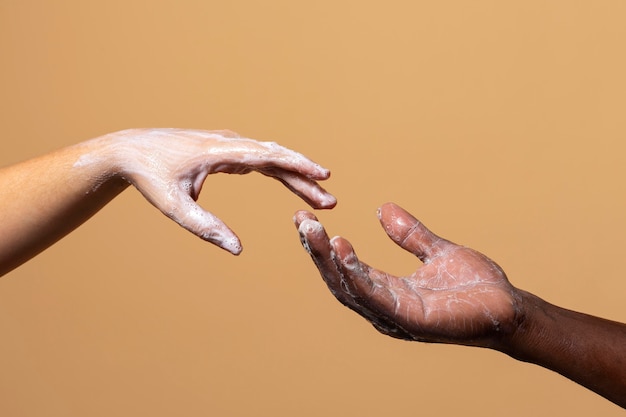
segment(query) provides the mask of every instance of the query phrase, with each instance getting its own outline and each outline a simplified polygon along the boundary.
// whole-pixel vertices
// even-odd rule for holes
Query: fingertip
[[[316,164],[317,165],[316,167],[318,171],[320,180],[325,180],[331,177],[331,171],[321,166]]]
[[[392,202],[387,202],[383,204],[382,204],[378,211],[386,211],[392,209],[399,208],[399,206]]]
[[[311,188],[307,191],[306,188],[301,189],[299,194],[312,208],[317,209],[331,209],[335,207],[337,203],[337,198],[325,190],[325,189],[315,182],[312,182],[309,187]]]
[[[354,250],[350,242],[343,238],[339,236],[334,236],[330,241],[333,251],[336,255],[340,259],[344,260],[354,254]]]
[[[301,173],[309,177],[310,179],[323,181],[328,179],[331,175],[331,171],[328,169],[323,167],[319,164],[311,160],[304,155],[300,154],[303,161],[306,161],[304,165],[300,165]]]
[[[376,212],[376,216],[383,226],[388,222],[388,214],[391,207],[390,204],[392,203],[385,203],[378,208]]]
[[[294,215],[292,220],[297,228],[299,228],[302,222],[308,219],[316,221],[318,220],[314,214],[309,212],[305,210],[298,210]]]
[[[331,255],[337,265],[350,275],[350,274],[361,270],[361,264],[350,242],[343,238],[336,236],[331,241],[332,250]]]
[[[319,208],[322,209],[333,209],[337,204],[337,199],[331,194],[327,193],[323,195],[322,195],[320,199],[320,204]]]
[[[321,254],[327,252],[328,238],[322,224],[317,221],[314,217],[312,218],[304,218],[298,227],[301,244],[308,253],[315,258]]]
[[[233,240],[227,242],[226,249],[230,251],[233,255],[238,256],[242,253],[243,249],[243,247],[239,239],[235,237],[235,239],[231,239]]]
[[[393,203],[385,203],[377,210],[377,216],[388,235],[393,238],[396,236],[404,234],[406,230],[414,227],[419,221],[411,214],[399,206]]]
[[[239,256],[241,253],[243,249],[244,248],[235,249],[237,250],[232,250],[224,248],[224,249],[230,253],[235,256]]]
[[[300,234],[306,237],[311,235],[318,234],[324,231],[323,226],[317,220],[313,215],[313,218],[307,218],[303,219],[298,228]]]
[[[243,249],[241,242],[236,234],[224,224],[222,223],[218,225],[214,225],[199,235],[203,240],[210,242],[234,255],[239,255]]]
[[[240,255],[243,250],[240,240],[235,236],[233,235],[228,237],[222,237],[217,239],[210,240],[214,243],[221,248],[227,251],[236,256]]]
[[[409,213],[396,204],[391,202],[387,202],[380,206],[377,211],[377,217],[381,220],[390,220]]]

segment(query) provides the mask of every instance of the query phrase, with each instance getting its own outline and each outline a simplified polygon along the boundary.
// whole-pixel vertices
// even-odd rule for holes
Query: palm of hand
[[[385,205],[381,211],[381,222],[390,238],[403,248],[414,254],[425,263],[408,277],[397,277],[369,266],[358,259],[350,243],[346,239],[335,237],[330,241],[323,228],[311,213],[299,212],[296,216],[296,223],[299,227],[302,241],[312,257],[329,288],[338,300],[367,319],[382,333],[401,339],[486,346],[493,336],[515,319],[515,302],[514,290],[500,267],[483,255],[469,248],[460,246],[436,236],[409,214],[396,205]]]
[[[494,331],[499,331],[501,325],[512,322],[515,315],[512,287],[508,282],[502,270],[492,261],[474,250],[446,242],[449,247],[439,255],[430,259],[409,277],[393,277],[381,271],[370,271],[370,278],[375,282],[383,281],[376,275],[386,276],[386,290],[388,296],[375,301],[377,309],[383,316],[387,317],[414,340],[480,345],[484,343],[483,338],[492,335]]]

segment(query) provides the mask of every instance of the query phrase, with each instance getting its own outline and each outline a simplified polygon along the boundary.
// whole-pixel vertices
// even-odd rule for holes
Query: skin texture
[[[387,203],[379,209],[378,216],[384,230],[396,244],[417,256],[423,262],[412,275],[401,277],[394,276],[360,261],[350,243],[341,237],[329,238],[322,226],[313,214],[305,211],[298,211],[294,218],[304,248],[308,251],[330,290],[339,301],[362,316],[383,334],[404,340],[465,345],[496,349],[522,361],[533,363],[555,371],[594,391],[626,409],[626,325],[561,308],[512,286],[502,269],[490,259],[476,251],[453,243],[434,234],[410,214],[395,204]]]
[[[147,200],[167,216],[192,233],[236,255],[241,252],[242,246],[236,234],[217,217],[200,207],[196,202],[207,176],[215,173],[244,174],[255,171],[278,180],[312,207],[318,209],[333,208],[337,201],[317,183],[328,178],[331,172],[298,153],[271,142],[261,142],[240,137],[233,132],[172,129],[133,129],[110,134],[47,154],[0,170],[0,187],[3,191],[0,201],[0,211],[3,217],[0,226],[0,275],[5,274],[50,246],[88,219],[130,185],[140,191]]]

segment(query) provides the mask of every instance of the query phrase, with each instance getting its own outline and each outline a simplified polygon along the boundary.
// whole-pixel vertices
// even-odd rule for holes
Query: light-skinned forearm
[[[522,304],[517,330],[498,349],[519,360],[536,364],[557,372],[601,395],[622,407],[626,407],[626,325],[558,307],[547,302],[527,292],[520,291]]]
[[[106,141],[93,140],[59,150],[53,153],[29,160],[0,170],[0,212],[2,220],[0,224],[0,275],[4,274],[33,257],[72,231],[88,219],[127,187],[129,183],[115,175],[115,167],[109,158],[94,158],[92,163],[77,163],[83,154],[97,155],[104,151]]]

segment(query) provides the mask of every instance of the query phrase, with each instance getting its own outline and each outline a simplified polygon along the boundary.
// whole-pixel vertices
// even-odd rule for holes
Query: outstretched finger
[[[245,138],[232,138],[228,140],[228,145],[222,148],[216,147],[211,148],[211,156],[219,156],[219,163],[212,166],[212,172],[245,173],[251,170],[259,170],[273,168],[278,168],[300,174],[312,180],[324,180],[330,177],[330,171],[309,159],[300,153],[284,147],[274,142],[263,142]]]
[[[374,301],[372,297],[378,297],[383,288],[381,284],[372,279],[370,274],[372,270],[368,265],[359,260],[352,246],[346,239],[339,237],[335,237],[331,240],[331,244],[335,263],[339,269],[343,278],[342,284],[346,291],[360,304],[365,304],[369,305]]]
[[[260,142],[262,146],[266,148],[269,156],[269,159],[273,165],[286,170],[296,172],[309,178],[315,180],[324,180],[330,178],[330,170],[326,169],[300,153],[280,145],[274,142]]]
[[[322,277],[333,294],[339,301],[346,305],[352,304],[352,300],[344,291],[341,285],[341,276],[333,259],[332,247],[328,235],[323,227],[312,214],[302,211],[295,214],[294,220],[299,232],[302,245],[309,254],[317,267]]]
[[[416,255],[421,261],[426,262],[431,258],[439,254],[450,242],[441,238],[433,233],[417,219],[405,210],[393,203],[385,203],[378,211],[378,216],[381,224],[390,238],[397,244],[404,249]]]
[[[341,248],[347,245],[352,248],[345,239],[333,238],[330,242],[326,233],[314,214],[304,211],[298,211],[294,217],[294,221],[300,232],[303,245],[311,255],[327,285],[333,294],[340,302],[366,319],[381,333],[397,338],[408,340],[412,340],[411,334],[398,327],[394,322],[378,312],[372,310],[364,303],[360,304],[349,291],[350,283],[346,281],[352,279],[342,264],[334,250],[337,245],[340,249],[340,255],[345,255]],[[366,265],[362,264],[363,268],[370,269]],[[354,259],[358,262],[355,254]]]
[[[312,213],[304,210],[299,210],[294,214],[293,221],[297,229],[298,228],[299,228],[301,223],[305,220],[309,219],[318,222],[318,220],[316,216]]]
[[[274,178],[281,182],[290,190],[301,198],[314,209],[331,209],[337,204],[337,200],[333,195],[329,193],[315,181],[297,173],[278,168],[271,168],[258,170],[263,174]]]

